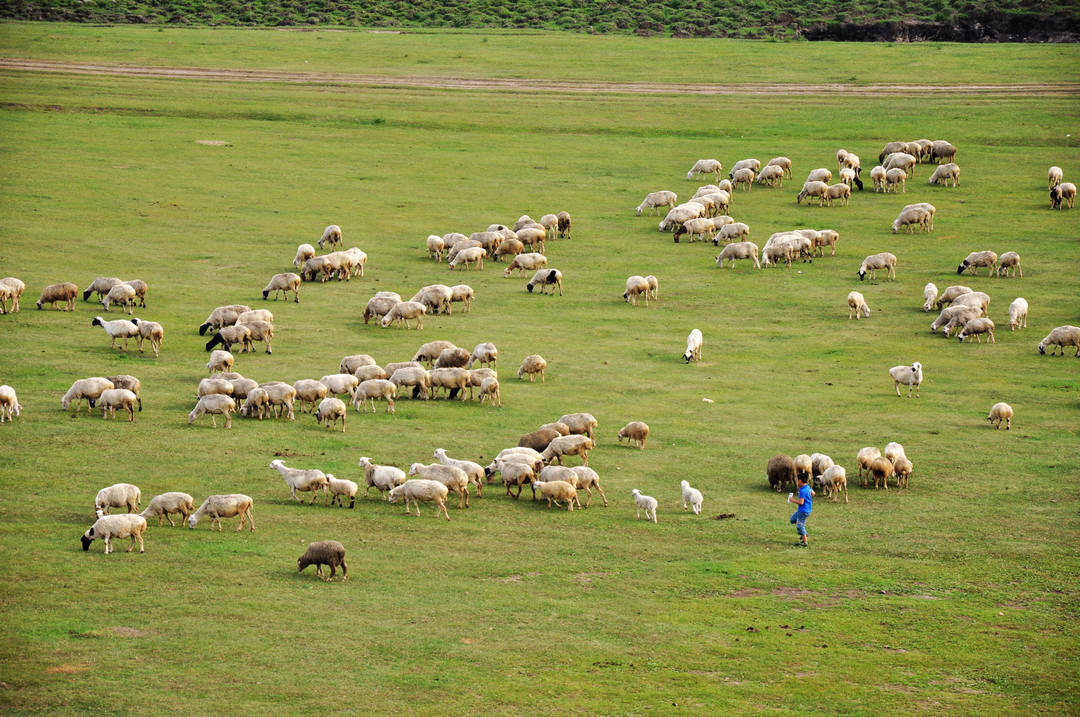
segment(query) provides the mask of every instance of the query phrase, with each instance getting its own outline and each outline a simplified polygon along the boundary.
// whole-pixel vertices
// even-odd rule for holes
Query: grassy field
[[[0,382],[16,387],[25,411],[0,429],[0,605],[0,704],[9,714],[182,712],[297,713],[704,714],[731,712],[1076,714],[1078,659],[1077,465],[1080,359],[1039,356],[1035,344],[1056,325],[1078,323],[1079,213],[1048,210],[1045,168],[1057,163],[1071,182],[1080,174],[1076,97],[976,96],[787,98],[410,90],[299,84],[166,80],[2,71],[0,110],[0,274],[26,281],[22,312],[0,317]],[[446,48],[467,40],[473,54],[453,75],[622,80],[638,77],[644,52],[663,62],[664,41],[536,35],[372,35],[16,25],[0,25],[0,56],[111,62],[417,75],[446,72]],[[381,363],[408,359],[425,340],[498,344],[504,406],[401,399],[395,416],[350,413],[346,434],[330,433],[299,413],[296,422],[235,420],[231,431],[185,421],[207,358],[197,328],[214,306],[238,302],[275,311],[274,354],[237,355],[237,371],[261,381],[324,376],[348,353],[370,353]],[[449,521],[412,517],[372,497],[351,510],[294,504],[271,459],[358,480],[360,455],[404,467],[443,446],[453,456],[485,461],[538,425],[577,410],[596,415],[601,441],[591,457],[611,504],[568,513],[505,497],[495,484]],[[703,181],[684,179],[694,159],[780,156],[792,157],[796,177],[781,189],[738,193],[730,210],[759,245],[778,229],[832,227],[841,233],[837,255],[779,270],[717,269],[712,245],[675,243],[632,209],[648,191],[669,188],[688,198]],[[144,555],[80,550],[96,490],[115,481],[136,482],[147,501],[164,490],[252,495],[257,531],[149,527]],[[549,245],[550,264],[565,272],[565,297],[532,296],[495,266],[461,275],[427,259],[423,237],[562,210],[574,215],[573,238]],[[800,207],[793,198],[809,168],[834,165],[839,146],[860,154],[868,170],[887,139],[949,138],[964,173],[958,190],[925,186],[930,169],[920,165],[905,195],[856,194],[848,208]],[[995,83],[1055,81],[1054,64],[1078,59],[1075,47],[868,46],[866,64],[844,70],[868,82],[888,81],[895,66],[936,68],[935,82]],[[97,275],[144,278],[152,288],[140,315],[166,326],[160,359],[113,351],[91,320],[102,307],[79,301],[73,313],[33,310],[42,286],[67,280],[85,287]],[[787,505],[764,482],[769,456],[817,451],[833,456],[853,478],[849,505],[815,501],[809,552],[796,549]],[[303,286],[300,304],[260,301],[260,288],[330,222],[370,255],[365,279]],[[465,282],[477,290],[472,312],[428,318],[422,332],[364,326],[360,314],[372,292]],[[998,343],[967,345],[931,334],[921,306],[924,283],[963,284],[990,293]],[[718,43],[724,79],[823,82],[805,69],[807,53],[837,53],[836,46]],[[122,373],[142,379],[144,408],[133,424],[60,411],[60,397],[75,378]],[[859,489],[853,458],[861,446],[901,441],[916,468],[908,491]],[[350,580],[327,585],[293,567],[310,540],[339,539],[349,551]],[[1019,251],[1025,278],[956,277],[955,267],[971,250]],[[906,202],[938,206],[934,234],[892,235],[888,225]],[[699,80],[706,44],[686,43],[653,79]],[[897,399],[887,369],[918,359],[927,371],[921,399]],[[861,257],[887,249],[899,257],[896,281],[857,282]],[[661,300],[647,308],[620,301],[626,275],[656,274]],[[545,384],[515,379],[519,359],[535,351],[549,360]],[[644,452],[615,441],[628,420],[647,420],[653,433]],[[658,525],[634,520],[633,487],[660,500]],[[678,485],[685,478],[706,494],[702,516],[682,513]],[[983,418],[999,399],[1017,409],[1012,431],[993,431]],[[1010,334],[1005,310],[1016,295],[1031,303],[1029,328]],[[848,322],[844,296],[856,287],[868,297],[872,318]],[[683,365],[684,336],[696,326],[706,335],[702,362]],[[737,56],[770,58],[737,68]]]

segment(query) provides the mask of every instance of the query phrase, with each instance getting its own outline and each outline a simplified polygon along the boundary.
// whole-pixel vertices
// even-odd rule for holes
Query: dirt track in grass
[[[735,84],[628,82],[446,77],[413,75],[403,76],[210,68],[147,66],[68,62],[11,58],[0,58],[0,70],[169,79],[365,87],[572,93],[577,94],[606,94],[840,96],[940,96],[953,95],[1001,97],[1030,96],[1080,96],[1080,83],[1030,83],[1006,85],[972,84],[905,85],[889,84],[854,85],[839,83],[807,84],[777,84],[757,83]]]

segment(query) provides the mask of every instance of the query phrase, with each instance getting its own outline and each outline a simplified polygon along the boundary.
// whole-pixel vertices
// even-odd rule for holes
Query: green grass
[[[28,283],[21,313],[0,317],[0,383],[14,385],[26,410],[1,432],[0,702],[9,713],[187,712],[304,713],[352,710],[375,713],[638,714],[797,711],[813,713],[1077,712],[1077,454],[1080,360],[1039,356],[1034,345],[1055,325],[1076,323],[1077,213],[1049,211],[1044,171],[1056,163],[1072,181],[1080,170],[1075,97],[795,98],[532,94],[131,79],[5,72],[0,95],[0,273]],[[350,414],[346,434],[325,432],[306,414],[294,423],[238,419],[230,431],[185,423],[207,357],[196,328],[216,304],[268,305],[276,314],[275,354],[237,355],[237,370],[260,381],[322,376],[350,352],[403,361],[423,342],[443,337],[467,348],[491,339],[499,348],[504,407],[400,400],[396,416]],[[601,442],[591,458],[612,505],[569,514],[504,497],[495,485],[448,523],[369,499],[352,511],[295,504],[269,463],[275,456],[357,480],[359,455],[405,467],[443,446],[454,457],[488,458],[540,424],[579,409],[599,418]],[[787,269],[716,269],[712,245],[675,244],[632,208],[655,188],[694,193],[684,174],[696,158],[768,157],[791,156],[797,179],[780,189],[738,193],[731,209],[759,245],[780,228],[833,227],[842,234],[837,255]],[[256,533],[150,527],[144,555],[79,550],[96,490],[120,479],[140,485],[145,501],[161,491],[244,492],[255,498]],[[551,264],[565,272],[565,297],[532,296],[495,266],[460,275],[426,259],[423,237],[564,209],[574,216],[574,239],[549,246]],[[867,170],[887,139],[949,138],[963,170],[960,189],[928,188],[922,165],[903,196],[857,193],[847,209],[796,206],[799,181],[811,167],[832,166],[839,146],[860,153]],[[101,28],[100,61],[331,70],[325,55],[309,69],[292,33],[167,30],[174,43],[123,61],[149,33],[137,28]],[[166,326],[160,359],[113,351],[90,319],[102,309],[80,301],[73,313],[33,310],[42,286],[67,279],[85,287],[97,275],[144,278],[151,286],[143,316]],[[797,552],[784,498],[767,490],[763,468],[772,454],[828,452],[853,476],[849,505],[818,500],[809,525],[814,547]],[[260,288],[331,221],[370,256],[365,279],[303,287],[300,305],[260,301]],[[372,292],[465,281],[477,290],[472,313],[428,318],[422,332],[365,327],[359,315]],[[926,281],[988,291],[998,344],[965,345],[930,334],[920,305]],[[130,424],[62,413],[58,400],[76,377],[125,373],[141,378],[145,410]],[[1016,75],[1038,78],[1067,47],[872,47],[871,82],[892,62],[933,63],[940,52],[1009,63]],[[3,55],[87,60],[82,26],[2,25]],[[860,447],[900,440],[916,466],[909,491],[858,489],[853,458]],[[583,51],[575,75],[625,80],[653,45],[640,39],[571,38]],[[349,549],[350,581],[327,586],[292,566],[310,540],[338,538]],[[1019,251],[1024,279],[957,278],[954,267],[970,250]],[[903,203],[927,200],[939,207],[933,235],[892,235],[887,227]],[[476,77],[513,71],[511,37],[473,38]],[[538,35],[520,63],[528,77],[568,78],[552,56],[567,37]],[[896,399],[886,369],[918,359],[927,374],[920,400]],[[435,58],[462,35],[384,36],[385,48]],[[733,53],[773,52],[787,81],[821,81],[793,69],[805,47],[727,43]],[[626,275],[658,275],[661,301],[645,309],[620,302]],[[897,281],[857,282],[860,258],[887,249],[899,257]],[[644,452],[615,443],[618,427],[645,419],[653,430]],[[537,351],[550,363],[545,384],[516,381],[517,362]],[[682,513],[677,486],[684,477],[706,493],[702,517]],[[660,499],[659,525],[634,520],[633,487]],[[1030,328],[1010,334],[1005,307],[1020,294],[1031,303]],[[1013,431],[992,431],[983,417],[998,399],[1016,408]],[[844,296],[857,287],[875,312],[869,321],[847,321]],[[702,363],[681,362],[685,335],[696,325],[706,334]],[[367,68],[359,49],[342,55],[336,72],[382,72],[393,63]],[[982,62],[960,62],[962,82],[989,74]],[[35,33],[54,35],[50,52],[19,44]],[[664,76],[676,81],[690,73],[674,60]],[[586,72],[606,46],[617,59]],[[193,57],[187,51],[205,41],[218,48]],[[304,33],[311,46],[337,36]],[[230,38],[236,62],[217,54]]]

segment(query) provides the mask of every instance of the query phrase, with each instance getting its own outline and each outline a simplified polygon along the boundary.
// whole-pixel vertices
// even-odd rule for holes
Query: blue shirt
[[[799,489],[798,497],[804,500],[803,504],[797,507],[797,512],[809,514],[812,510],[812,500],[811,489],[808,483]]]

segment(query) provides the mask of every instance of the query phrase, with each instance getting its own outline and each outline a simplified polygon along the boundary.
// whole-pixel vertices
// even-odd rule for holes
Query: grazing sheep
[[[546,382],[546,378],[545,374],[547,365],[546,360],[541,356],[537,354],[533,354],[524,358],[517,372],[517,376],[520,380],[526,375],[530,375],[530,382],[534,382],[536,374],[541,375],[542,382]]]
[[[886,188],[887,171],[883,167],[879,165],[872,168],[870,175],[872,180],[875,192],[884,192]]]
[[[825,196],[823,197],[826,206],[832,206],[833,200],[839,200],[842,207],[847,205],[851,195],[851,188],[846,184],[841,183],[828,186]]]
[[[649,285],[649,295],[654,301],[658,299],[658,290],[659,286],[657,277],[653,275],[646,275],[645,278]]]
[[[792,164],[790,159],[784,156],[780,156],[772,159],[768,162],[767,166],[778,166],[782,168],[789,179],[792,175]]]
[[[273,291],[277,301],[277,293],[281,292],[283,299],[287,299],[287,293],[291,290],[294,294],[294,302],[299,304],[299,290],[301,283],[301,277],[297,274],[290,272],[275,274],[262,292],[264,300],[268,299],[270,292]]]
[[[940,309],[954,302],[958,297],[973,292],[972,288],[962,285],[953,285],[946,288],[946,289],[935,302],[936,308]]]
[[[42,309],[44,304],[50,304],[56,309],[56,302],[62,301],[65,305],[63,310],[72,311],[75,300],[78,294],[78,286],[70,282],[55,284],[45,287],[36,303],[37,309]]]
[[[641,216],[643,209],[654,209],[654,214],[658,214],[659,207],[672,207],[676,206],[677,200],[677,195],[673,192],[665,190],[647,194],[643,201],[636,209],[636,216]]]
[[[449,286],[442,284],[432,284],[421,288],[409,301],[422,303],[426,308],[427,313],[434,314],[444,313],[448,315],[452,314],[452,307],[453,291]]]
[[[850,291],[847,297],[847,304],[849,308],[849,320],[854,317],[857,321],[861,316],[869,318],[870,314],[870,310],[862,293],[855,291]]]
[[[632,492],[637,508],[636,518],[640,519],[642,510],[644,509],[646,520],[651,518],[654,523],[657,523],[656,510],[658,506],[658,501],[653,497],[642,494],[639,489],[634,488]]]
[[[434,397],[438,397],[439,389],[447,389],[447,399],[465,400],[465,390],[469,389],[471,398],[471,372],[461,367],[450,367],[446,368],[435,368],[429,373]]]
[[[332,540],[326,540],[311,543],[305,552],[297,561],[298,572],[302,572],[307,567],[314,564],[316,568],[316,575],[325,581],[332,581],[336,573],[336,568],[340,566],[343,574],[342,582],[347,580],[347,565],[345,561],[345,549],[340,542]],[[322,565],[328,565],[330,569],[330,576],[323,578]]]
[[[834,464],[833,460],[827,455],[819,453],[814,453],[810,455],[811,461],[811,466],[812,470],[811,475],[821,475],[826,470]]]
[[[275,459],[268,466],[279,472],[291,491],[291,497],[298,502],[303,502],[301,498],[296,495],[297,491],[311,491],[313,495],[311,503],[315,502],[318,497],[318,492],[321,488],[325,495],[328,489],[328,482],[326,476],[320,469],[305,469],[289,468],[279,459]]]
[[[532,293],[536,285],[540,287],[540,294],[546,293],[547,287],[551,287],[551,295],[554,295],[554,287],[557,285],[559,289],[559,295],[563,296],[562,272],[557,269],[551,268],[544,268],[536,271],[526,286],[527,291]]]
[[[1061,184],[1063,179],[1063,170],[1057,166],[1051,166],[1048,171],[1048,189],[1050,189]]]
[[[223,326],[205,345],[205,349],[210,352],[216,345],[221,345],[224,350],[230,351],[235,344],[239,344],[242,352],[251,349],[253,352],[252,331],[247,325],[239,324],[229,326]]]
[[[1023,297],[1018,297],[1009,305],[1009,321],[1010,331],[1015,331],[1016,328],[1027,328],[1028,303]]]
[[[431,379],[429,373],[420,366],[407,366],[396,370],[391,374],[389,380],[397,386],[399,393],[402,386],[412,387],[412,399],[420,398],[427,401],[431,385]]]
[[[275,417],[285,416],[291,421],[295,421],[294,404],[297,395],[294,386],[278,381],[271,381],[257,386],[261,393],[252,390],[247,398],[252,399],[254,395],[259,395],[259,403],[253,402],[253,407],[258,406],[261,420],[263,408],[275,411]],[[246,401],[244,406],[241,410],[241,415],[250,415],[250,410]]]
[[[216,523],[219,531],[222,531],[221,518],[240,516],[240,523],[237,529],[238,533],[244,528],[245,517],[250,521],[250,531],[254,532],[255,528],[253,513],[253,500],[248,496],[241,494],[210,495],[188,519],[188,529],[194,529],[203,516],[212,517],[211,530]]]
[[[425,363],[433,365],[444,350],[457,348],[452,342],[444,340],[437,340],[422,344],[412,359],[412,362]]]
[[[408,476],[418,476],[422,479],[435,481],[442,484],[450,491],[459,495],[459,509],[469,508],[469,495],[468,490],[469,478],[465,471],[455,466],[438,463],[429,464],[413,463],[408,472]]]
[[[891,168],[886,171],[884,192],[889,192],[896,193],[898,185],[902,192],[906,194],[906,180],[909,176],[903,169],[897,168]]]
[[[1012,251],[1001,254],[998,261],[997,275],[1007,277],[1014,273],[1018,274],[1021,279],[1023,277],[1022,268],[1020,264],[1020,258],[1019,253]]]
[[[97,277],[83,293],[82,297],[84,301],[88,301],[91,293],[97,293],[99,300],[104,299],[112,287],[118,284],[122,283],[120,279],[115,277]]]
[[[366,380],[379,379],[385,379],[388,377],[384,368],[375,365],[357,367],[353,374],[362,382]]]
[[[793,458],[796,472],[796,478],[801,478],[809,481],[812,474],[813,464],[811,456],[806,454],[799,454]]]
[[[386,413],[396,413],[394,397],[397,391],[398,386],[389,380],[376,378],[363,381],[353,390],[352,403],[357,412],[361,411],[365,401],[369,401],[372,413],[376,413],[375,404],[375,399],[380,398],[385,400],[387,404]]]
[[[574,434],[567,436],[558,436],[551,440],[547,447],[540,455],[548,465],[553,460],[562,466],[562,456],[576,455],[581,457],[584,465],[588,465],[588,451],[594,448],[595,443],[589,436]]]
[[[95,513],[99,516],[108,514],[113,507],[125,507],[128,513],[136,512],[141,505],[141,490],[136,486],[129,483],[118,483],[99,490],[95,498],[94,505]]]
[[[136,290],[128,284],[121,283],[112,287],[101,302],[105,310],[109,311],[111,304],[116,303],[122,307],[126,307],[128,315],[132,314],[135,306]]]
[[[446,243],[444,239],[436,235],[429,235],[426,240],[426,247],[430,257],[441,263],[443,254],[446,250]]]
[[[957,335],[958,341],[963,342],[965,338],[972,335],[976,335],[978,343],[981,343],[981,334],[985,333],[989,335],[988,343],[996,343],[994,335],[995,326],[992,320],[988,318],[975,318],[967,321],[962,329]]]
[[[322,249],[325,243],[329,243],[332,250],[335,245],[342,244],[343,241],[341,229],[338,225],[328,225],[325,229],[319,241],[317,242],[320,249]]]
[[[892,169],[899,169],[903,171],[908,178],[914,176],[914,169],[917,162],[915,157],[905,152],[894,152],[885,158],[882,165],[887,172]]]
[[[1039,354],[1045,354],[1045,350],[1047,346],[1051,346],[1051,351],[1050,355],[1054,355],[1054,347],[1059,347],[1062,356],[1064,356],[1064,347],[1069,346],[1073,346],[1077,347],[1076,357],[1080,357],[1080,327],[1069,325],[1065,325],[1054,328],[1038,345]]]
[[[0,424],[6,420],[11,422],[14,417],[20,416],[22,407],[17,398],[15,390],[10,385],[0,385]]]
[[[315,250],[313,246],[307,243],[303,243],[298,246],[293,262],[294,266],[297,268],[301,267],[307,260],[315,256]]]
[[[844,494],[844,502],[848,503],[848,495],[846,474],[846,470],[841,466],[833,465],[823,471],[822,473],[815,476],[815,480],[823,489],[827,496],[838,502],[841,489]]]
[[[807,181],[797,196],[797,203],[801,203],[802,199],[807,198],[809,203],[809,199],[816,197],[819,201],[819,206],[825,206],[825,199],[828,192],[829,186],[825,181]]]
[[[696,201],[691,201],[686,203],[678,205],[669,210],[665,217],[658,225],[658,231],[664,231],[668,230],[677,231],[686,222],[695,219],[705,217],[706,213],[705,205]]]
[[[448,261],[448,267],[452,270],[460,264],[464,264],[467,270],[470,268],[470,263],[477,265],[479,269],[483,270],[483,258],[486,254],[484,247],[469,247],[457,253],[452,260]]]
[[[722,165],[717,159],[698,159],[687,174],[687,180],[693,179],[694,175],[699,174],[703,176],[707,174],[713,174],[719,182],[722,171]]]
[[[392,309],[391,308],[402,300],[401,296],[395,292],[391,292],[379,291],[368,301],[363,314],[365,325],[374,317],[380,319]]]
[[[227,305],[217,307],[212,311],[205,322],[199,326],[199,335],[205,335],[208,330],[220,330],[222,327],[235,324],[239,316],[251,310],[247,305]]]
[[[876,490],[882,484],[887,492],[888,489],[888,479],[894,472],[894,465],[888,458],[881,456],[873,461],[870,467],[870,474],[874,481],[874,486]]]
[[[574,503],[577,502],[580,507],[576,489],[571,483],[561,480],[551,480],[534,482],[534,489],[538,489],[542,497],[546,498],[549,509],[554,501],[555,507],[562,507],[560,500],[567,502],[567,510],[572,512]]]
[[[720,227],[718,234],[713,239],[714,247],[721,242],[728,243],[737,240],[746,240],[750,234],[750,228],[747,224],[740,222],[734,222]]]
[[[571,239],[571,229],[572,219],[570,214],[565,211],[560,211],[557,215],[557,237],[561,239]]]
[[[115,388],[114,382],[102,377],[91,377],[83,379],[76,380],[61,399],[62,409],[66,410],[72,400],[76,401],[75,413],[77,413],[84,398],[88,401],[87,413],[91,411],[103,391]]]
[[[312,379],[300,379],[293,384],[293,387],[296,392],[296,400],[300,403],[300,407],[302,414],[304,411],[304,403],[311,403],[311,411],[314,412],[316,403],[326,398],[328,394],[328,390],[327,386],[319,381]]]
[[[117,339],[123,339],[125,345],[119,350],[126,350],[129,338],[134,338],[140,335],[137,325],[130,321],[121,319],[111,321],[107,321],[98,316],[93,319],[91,326],[101,326],[105,332],[111,339],[111,348],[118,348],[116,344]]]
[[[648,306],[650,290],[649,284],[645,277],[640,275],[632,275],[626,279],[626,290],[622,296],[625,302],[637,305],[637,301],[638,297],[644,295],[646,306]]]
[[[692,488],[687,480],[681,480],[681,488],[684,512],[689,508],[696,515],[700,514],[703,500],[703,495],[698,489]]]
[[[537,451],[544,451],[553,440],[563,435],[558,430],[548,427],[541,427],[541,428],[521,436],[517,444],[520,447],[527,447]]]
[[[387,499],[389,503],[394,503],[403,498],[406,505],[406,514],[410,514],[410,501],[416,504],[416,517],[420,516],[419,502],[434,502],[436,506],[435,518],[442,512],[448,521],[450,520],[446,506],[446,499],[448,495],[448,487],[441,482],[434,480],[417,479],[419,480],[409,480],[400,485],[393,487],[389,492]]]
[[[913,362],[910,366],[904,365],[896,366],[890,369],[889,372],[894,381],[894,387],[899,398],[901,395],[899,387],[902,384],[909,386],[908,398],[914,389],[916,398],[919,398],[919,391],[923,376],[922,366],[920,362]]]
[[[776,188],[782,188],[785,172],[784,168],[774,165],[768,165],[761,170],[756,179],[757,183],[770,186]]]
[[[482,406],[484,402],[489,400],[493,406],[502,407],[500,389],[498,380],[492,377],[488,377],[483,380],[480,386],[479,394]]]
[[[948,187],[950,183],[955,188],[959,183],[960,168],[954,163],[948,163],[938,166],[928,180],[928,184],[932,185],[938,183]]]
[[[930,157],[932,161],[937,163],[946,162],[952,162],[955,158],[957,152],[957,148],[947,141],[943,140],[937,140],[932,142],[930,153]]]
[[[1005,421],[1007,430],[1011,429],[1011,419],[1014,414],[1012,407],[1008,404],[1003,402],[998,402],[991,407],[989,415],[985,418],[988,422],[995,423],[995,428],[1000,429],[1001,422]]]
[[[639,449],[644,449],[649,433],[649,427],[646,423],[639,421],[632,421],[625,425],[618,433],[618,443],[624,439],[635,442]]]
[[[406,329],[410,329],[409,322],[410,319],[416,319],[416,329],[419,330],[423,329],[423,317],[427,310],[427,306],[421,302],[413,301],[403,301],[393,305],[381,320],[381,326],[385,328],[397,322],[403,322]]]
[[[684,360],[687,364],[692,360],[697,361],[701,361],[701,350],[703,343],[703,337],[702,333],[699,329],[695,328],[688,335],[686,342],[686,349],[683,355]]]
[[[210,359],[206,365],[211,376],[215,372],[223,372],[233,369],[235,358],[230,352],[221,350],[215,350],[211,352]]]
[[[747,192],[751,191],[752,184],[755,178],[755,171],[747,166],[742,168],[734,169],[729,175],[736,189],[741,185],[744,185]]]
[[[592,414],[584,412],[569,414],[565,414],[558,419],[557,423],[565,425],[569,430],[570,434],[579,435],[585,435],[594,441],[596,440],[596,431],[598,424],[597,420]]]
[[[355,482],[345,479],[338,479],[330,473],[326,474],[328,484],[327,489],[331,498],[330,505],[338,504],[339,506],[344,507],[342,496],[346,496],[350,498],[350,509],[354,509],[355,499],[358,490],[358,486]]]
[[[492,342],[484,342],[476,345],[473,350],[466,363],[464,368],[471,369],[474,364],[481,366],[489,366],[493,367],[497,364],[498,352],[497,347]]]
[[[845,167],[840,170],[839,176],[842,183],[850,187],[854,182],[856,175],[854,169]]]
[[[534,468],[527,463],[509,460],[498,460],[493,463],[492,473],[497,469],[502,475],[503,483],[506,489],[506,495],[511,496],[510,488],[514,486],[518,488],[517,494],[511,495],[515,500],[519,499],[523,486],[533,484],[536,478]],[[533,487],[533,498],[535,501],[535,487]],[[484,473],[487,474],[487,468]]]
[[[131,538],[131,544],[126,552],[132,551],[137,540],[139,544],[139,552],[144,553],[143,534],[147,526],[146,519],[139,515],[128,515],[110,516],[106,515],[98,518],[94,524],[81,536],[82,550],[87,551],[95,538],[103,538],[105,546],[105,554],[113,553],[112,538]]]
[[[439,448],[434,451],[433,457],[441,464],[444,465],[457,467],[465,472],[471,483],[475,484],[478,497],[482,497],[482,489],[485,472],[484,467],[473,461],[454,459],[447,456],[445,449]]]
[[[115,420],[116,409],[120,408],[127,411],[129,415],[129,422],[133,422],[135,405],[137,397],[132,391],[121,388],[114,388],[102,392],[99,398],[98,402],[102,409],[103,419],[108,419],[111,415]]]
[[[924,288],[924,297],[925,299],[923,307],[923,312],[929,312],[933,306],[938,297],[938,288],[934,283],[928,282]]]
[[[895,461],[893,467],[893,472],[896,477],[898,488],[903,489],[908,487],[910,476],[913,471],[913,463],[905,456],[901,455]]]
[[[510,256],[512,257],[524,252],[524,244],[518,239],[504,239],[495,250],[493,256],[497,262],[501,256]]]
[[[469,352],[459,347],[454,346],[447,348],[440,352],[433,364],[433,368],[459,368],[464,367],[468,364],[471,357]]]
[[[891,442],[886,445],[883,455],[891,462],[895,463],[897,459],[906,455],[903,445],[897,442]]]
[[[548,238],[546,229],[537,225],[536,227],[526,227],[517,232],[516,238],[503,239],[499,245],[500,248],[506,245],[507,250],[520,248],[520,251],[505,251],[501,252],[515,254],[523,252],[526,244],[532,252],[538,251],[542,252],[546,250],[545,240]]]
[[[736,260],[741,259],[752,259],[756,268],[760,269],[761,265],[758,257],[759,251],[757,245],[751,242],[747,241],[728,244],[715,259],[717,266],[723,267],[725,261],[730,260],[732,269],[734,269]]]
[[[359,383],[359,379],[355,375],[347,373],[338,373],[324,376],[319,379],[320,383],[327,387],[328,395],[347,395],[351,398],[355,389]]]
[[[1066,206],[1070,209],[1074,207],[1077,190],[1075,184],[1068,182],[1064,182],[1054,187],[1049,191],[1052,209],[1060,209]]]
[[[810,171],[808,174],[806,182],[808,183],[813,182],[818,182],[829,183],[833,177],[831,170],[824,168],[817,168]]]
[[[881,450],[875,447],[871,446],[862,448],[858,453],[857,457],[858,473],[861,480],[861,485],[866,487],[866,479],[870,474],[870,469],[874,461],[881,456]]]
[[[986,250],[987,251],[972,252],[957,266],[957,275],[961,274],[970,269],[972,275],[977,275],[977,269],[984,266],[988,268],[991,276],[995,273],[995,269],[998,257],[996,253],[992,251]]]
[[[889,252],[883,252],[878,254],[867,256],[863,261],[857,273],[861,282],[869,272],[870,280],[875,280],[876,270],[887,270],[887,278],[896,279],[895,268],[897,257]]]
[[[363,468],[367,487],[365,491],[365,496],[369,495],[370,487],[375,487],[383,496],[396,486],[404,484],[407,478],[405,472],[395,466],[387,465],[376,465],[367,456],[359,458],[359,465]]]
[[[182,522],[186,522],[190,515],[194,511],[193,498],[188,494],[181,492],[168,492],[156,496],[150,501],[147,508],[140,513],[143,518],[148,519],[157,516],[159,528],[161,526],[163,517],[168,520],[171,526],[176,526],[169,515],[176,512],[183,516]]]
[[[225,428],[231,428],[231,412],[235,410],[236,404],[232,397],[220,394],[213,394],[200,397],[195,407],[188,415],[188,425],[192,424],[199,417],[205,414],[211,414],[212,424],[216,429],[216,415],[224,414],[226,418]]]
[[[345,433],[345,427],[347,411],[347,407],[343,401],[335,397],[328,397],[321,401],[314,415],[317,423],[323,424],[332,431],[337,421],[340,419],[342,426],[341,432]]]
[[[931,331],[935,334],[937,329],[943,326],[945,327],[945,335],[949,336],[952,329],[956,326],[961,326],[969,320],[980,316],[982,312],[980,307],[963,304],[951,306],[944,308],[939,315],[930,326]]]
[[[534,271],[539,269],[546,265],[547,259],[543,254],[534,252],[516,255],[511,263],[504,271],[504,278],[509,277],[513,271],[520,270],[523,274],[528,271]]]

